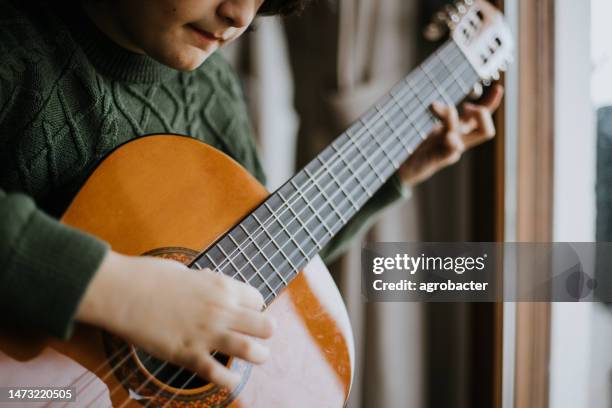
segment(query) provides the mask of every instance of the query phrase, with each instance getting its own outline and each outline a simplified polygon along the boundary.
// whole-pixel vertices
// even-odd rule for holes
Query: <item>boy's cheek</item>
[[[172,68],[183,71],[190,71],[200,66],[215,50],[204,50],[199,48],[194,45],[185,29],[177,29],[163,34],[158,32],[157,35],[150,35],[144,42],[142,49],[148,56],[161,63]]]

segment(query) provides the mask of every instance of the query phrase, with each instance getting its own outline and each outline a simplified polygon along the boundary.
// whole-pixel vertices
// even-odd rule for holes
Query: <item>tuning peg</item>
[[[459,14],[463,15],[463,14],[467,13],[468,9],[464,1],[457,1],[455,4],[455,8]]]
[[[500,78],[500,74],[499,72],[495,72],[491,75],[491,79],[494,81],[498,81]]]
[[[501,63],[499,69],[502,72],[506,72],[509,66],[507,62],[505,61]]]
[[[460,19],[457,9],[454,5],[450,4],[448,4],[444,7],[445,13],[448,17],[447,18],[447,22],[451,27],[451,28],[458,23],[459,23]]]

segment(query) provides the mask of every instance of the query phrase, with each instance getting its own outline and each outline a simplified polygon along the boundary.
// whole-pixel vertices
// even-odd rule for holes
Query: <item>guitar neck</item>
[[[440,101],[456,105],[469,94],[480,78],[454,41],[449,40],[395,87],[360,119],[249,215],[195,260],[192,266],[198,268],[209,268],[233,277],[259,289],[268,304],[355,214],[426,138],[437,122],[430,110],[431,102]]]

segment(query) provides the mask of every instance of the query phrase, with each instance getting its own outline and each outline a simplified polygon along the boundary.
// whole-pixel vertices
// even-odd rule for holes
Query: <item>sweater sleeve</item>
[[[73,319],[82,296],[108,249],[108,245],[94,237],[57,221],[38,209],[31,198],[22,194],[8,194],[0,188],[0,305],[3,317],[8,323],[24,328],[42,331],[66,339],[71,335],[73,327]]]
[[[409,198],[411,194],[411,190],[402,184],[398,175],[394,174],[370,199],[319,253],[326,264],[335,260],[346,251],[352,240],[362,232],[368,229],[376,220],[383,210],[392,204],[401,200]]]

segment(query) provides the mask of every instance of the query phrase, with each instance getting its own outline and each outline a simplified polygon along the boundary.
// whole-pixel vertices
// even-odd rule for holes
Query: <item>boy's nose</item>
[[[229,26],[240,28],[248,26],[254,18],[256,12],[255,7],[255,0],[225,0],[220,3],[217,10],[217,15],[223,19]]]

